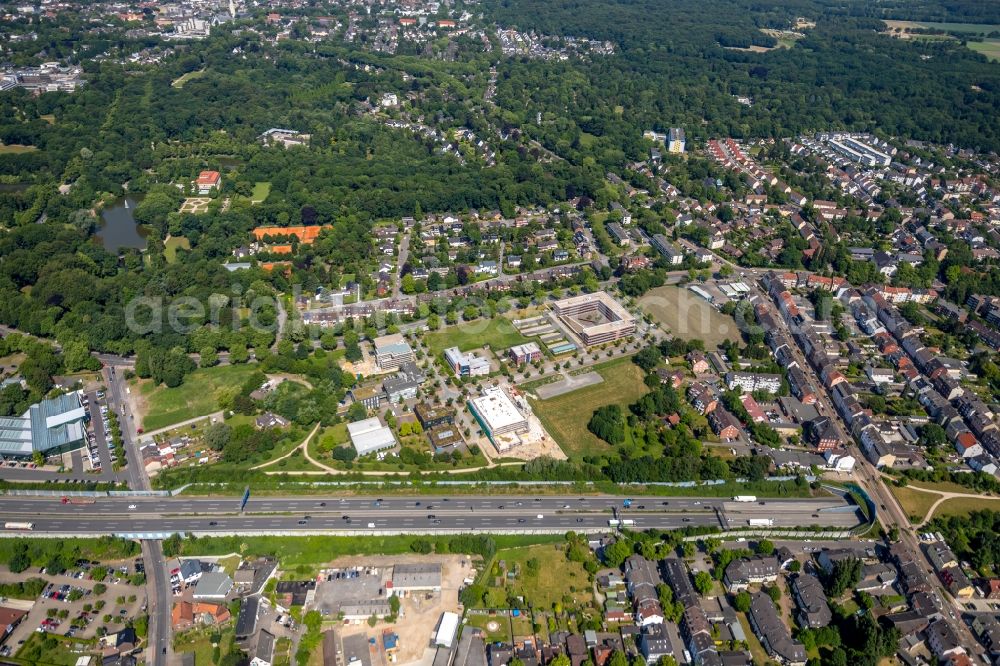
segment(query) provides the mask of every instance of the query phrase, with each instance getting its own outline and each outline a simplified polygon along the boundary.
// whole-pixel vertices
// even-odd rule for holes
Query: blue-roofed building
[[[0,455],[30,457],[37,451],[47,455],[71,450],[82,445],[86,436],[85,425],[88,415],[81,401],[81,395],[78,391],[69,393],[32,405],[26,413],[19,417],[10,417],[0,418]]]

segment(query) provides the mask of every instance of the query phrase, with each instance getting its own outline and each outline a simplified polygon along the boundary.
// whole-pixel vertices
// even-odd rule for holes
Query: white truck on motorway
[[[634,526],[636,521],[632,519],[625,519],[621,520],[617,519],[609,519],[607,524],[611,527],[615,527]]]
[[[772,527],[774,524],[774,520],[771,518],[752,518],[748,520],[748,525],[752,527]]]
[[[732,501],[736,502],[749,503],[755,502],[757,500],[756,496],[748,495],[737,495],[732,498]]]

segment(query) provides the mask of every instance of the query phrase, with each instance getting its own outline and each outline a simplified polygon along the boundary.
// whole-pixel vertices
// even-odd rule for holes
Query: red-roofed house
[[[221,174],[216,171],[209,171],[207,170],[200,173],[196,181],[196,185],[199,194],[204,195],[209,194],[212,189],[218,189],[221,185]]]
[[[761,423],[767,420],[766,414],[753,397],[751,394],[745,394],[741,397],[741,401],[749,416],[753,422]]]
[[[27,615],[27,611],[6,607],[0,607],[0,636],[0,640],[5,639],[22,620]]]

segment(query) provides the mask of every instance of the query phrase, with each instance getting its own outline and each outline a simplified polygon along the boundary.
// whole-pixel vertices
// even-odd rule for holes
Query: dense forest
[[[509,120],[516,120],[549,148],[569,157],[586,153],[608,165],[616,160],[641,157],[641,129],[686,126],[689,139],[719,136],[778,137],[831,128],[856,128],[992,150],[1000,149],[1000,131],[994,119],[1000,100],[1000,69],[957,43],[908,43],[878,34],[885,27],[880,21],[843,15],[842,11],[811,1],[765,4],[728,0],[674,2],[667,8],[652,0],[607,3],[594,0],[555,3],[541,0],[488,2],[496,21],[542,32],[611,40],[622,47],[620,56],[589,62],[508,62],[502,72],[498,98]],[[793,47],[759,53],[722,47],[774,46],[775,40],[760,29],[789,29],[797,16],[817,21]],[[749,96],[756,101],[751,108],[738,103],[733,95]],[[530,124],[539,110],[545,119],[540,128]]]

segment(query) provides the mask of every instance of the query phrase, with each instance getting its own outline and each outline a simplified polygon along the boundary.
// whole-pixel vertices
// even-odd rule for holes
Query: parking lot
[[[0,582],[6,583],[23,581],[33,578],[43,577],[48,583],[40,596],[34,600],[28,615],[14,630],[4,644],[9,653],[0,648],[0,657],[15,653],[32,632],[43,631],[87,639],[97,636],[99,627],[105,627],[109,634],[124,628],[130,619],[143,612],[146,603],[144,586],[131,586],[126,576],[137,572],[136,560],[105,565],[109,573],[102,584],[106,589],[99,595],[93,591],[99,583],[90,577],[91,563],[82,562],[63,574],[51,576],[32,568],[15,575],[4,568],[0,572]]]

